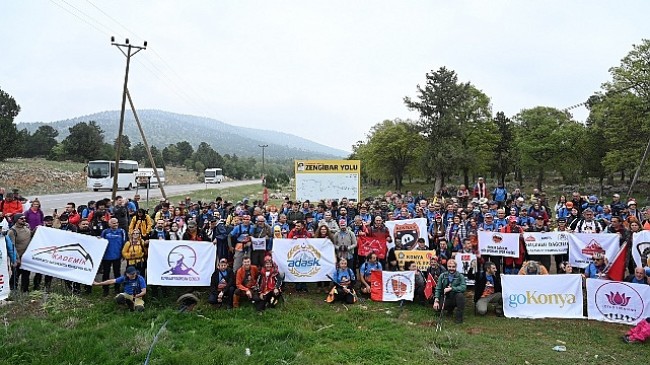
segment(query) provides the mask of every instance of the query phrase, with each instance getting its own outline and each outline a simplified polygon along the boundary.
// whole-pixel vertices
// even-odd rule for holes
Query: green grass
[[[245,301],[240,309],[229,311],[213,308],[205,302],[206,293],[201,294],[202,301],[191,313],[177,313],[172,299],[155,301],[148,298],[145,313],[132,313],[95,294],[88,298],[56,299],[57,305],[44,306],[44,299],[37,294],[0,309],[0,315],[6,319],[0,351],[0,364],[142,364],[155,335],[165,321],[170,320],[160,337],[152,355],[151,364],[378,364],[427,364],[433,362],[460,364],[496,363],[501,364],[597,363],[620,364],[650,359],[649,346],[625,344],[619,339],[627,327],[584,320],[528,320],[497,318],[493,316],[475,317],[467,307],[464,325],[457,325],[448,319],[443,322],[444,332],[435,333],[436,315],[431,308],[408,303],[401,309],[394,303],[365,302],[347,306],[323,303],[324,294],[286,295],[286,302],[278,308],[259,314]],[[559,353],[551,350],[559,341],[566,342],[567,352]],[[244,356],[246,347],[250,349],[251,357]]]

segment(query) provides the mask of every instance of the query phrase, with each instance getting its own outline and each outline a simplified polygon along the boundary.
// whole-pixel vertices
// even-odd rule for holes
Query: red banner
[[[385,259],[387,250],[386,243],[386,239],[382,237],[382,238],[363,236],[358,236],[357,241],[358,255],[364,257],[372,252],[376,253],[379,259]]]

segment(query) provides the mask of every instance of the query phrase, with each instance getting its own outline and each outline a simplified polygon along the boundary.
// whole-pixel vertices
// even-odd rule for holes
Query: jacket
[[[222,291],[227,292],[227,288],[233,287],[234,289],[235,283],[235,274],[231,268],[226,268],[225,272],[221,273],[218,269],[211,275],[210,292],[215,295]],[[222,279],[225,283],[225,287],[220,290],[218,287]]]
[[[21,258],[25,252],[30,242],[32,237],[32,233],[27,225],[20,227],[18,225],[14,225],[8,232],[7,234],[13,243],[18,258]]]
[[[236,288],[244,292],[250,289],[253,289],[257,284],[259,273],[259,269],[254,265],[250,265],[250,271],[247,275],[247,271],[244,266],[240,267],[237,272],[236,277]]]
[[[132,218],[128,228],[129,235],[133,232],[135,228],[138,228],[140,232],[142,237],[148,235],[154,225],[153,226],[153,221],[149,216],[145,214],[142,219],[138,219],[137,215]]]
[[[477,302],[482,296],[486,286],[487,282],[487,276],[485,272],[482,272],[475,282],[474,291],[474,302]],[[502,293],[502,288],[501,279],[498,272],[493,275],[494,283],[494,293]]]
[[[127,261],[127,265],[135,265],[145,261],[146,247],[144,241],[140,239],[138,243],[132,243],[131,241],[127,241],[122,249],[122,257]]]
[[[465,275],[455,272],[453,281],[449,284],[449,272],[443,272],[440,276],[437,283],[435,291],[435,299],[440,300],[443,294],[443,290],[448,286],[452,288],[451,292],[456,294],[460,293],[464,293],[466,290],[466,286]]]

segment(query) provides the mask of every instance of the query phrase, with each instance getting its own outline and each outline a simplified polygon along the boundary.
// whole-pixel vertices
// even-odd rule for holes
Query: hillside
[[[149,143],[157,147],[162,148],[169,144],[185,140],[189,141],[195,148],[203,141],[208,142],[219,154],[236,154],[240,156],[261,156],[261,148],[257,146],[264,143],[269,146],[265,152],[267,158],[291,159],[296,158],[338,158],[346,156],[347,152],[330,147],[287,133],[277,131],[253,129],[231,125],[215,119],[179,114],[156,110],[139,110],[138,114]],[[106,111],[89,115],[48,123],[21,123],[17,125],[19,130],[25,128],[32,133],[40,126],[46,124],[50,125],[59,131],[59,140],[64,139],[69,133],[68,128],[80,122],[96,121],[105,133],[105,141],[111,141],[116,138],[119,121],[119,111]],[[132,113],[126,113],[125,126],[125,134],[129,136],[132,144],[139,143],[141,139]]]

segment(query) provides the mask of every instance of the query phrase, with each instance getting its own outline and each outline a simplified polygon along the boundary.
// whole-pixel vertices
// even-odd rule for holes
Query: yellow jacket
[[[144,241],[140,239],[136,244],[130,241],[126,242],[122,250],[122,254],[123,258],[127,261],[127,265],[134,265],[139,263],[145,261],[146,249]]]
[[[153,221],[150,216],[144,214],[144,219],[138,220],[137,214],[131,220],[128,231],[129,235],[133,232],[135,228],[138,228],[141,234],[141,236],[145,236],[149,234],[153,227]]]

